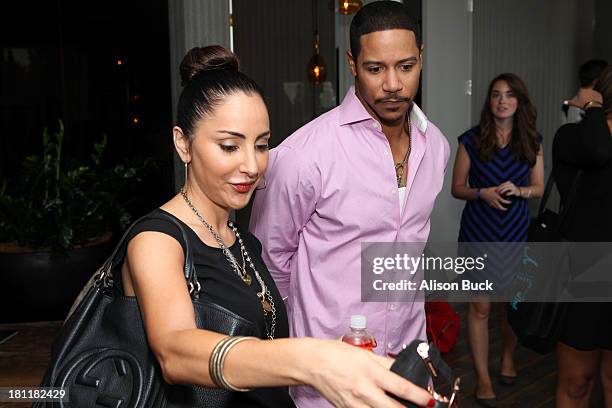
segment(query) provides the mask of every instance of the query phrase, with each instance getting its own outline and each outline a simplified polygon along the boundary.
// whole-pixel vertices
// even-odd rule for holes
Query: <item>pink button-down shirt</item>
[[[449,152],[448,142],[441,132],[430,122],[415,104],[411,112],[412,150],[408,164],[408,178],[403,212],[400,207],[396,177],[390,145],[381,130],[381,125],[366,110],[351,88],[340,106],[324,114],[302,127],[271,152],[265,187],[257,191],[252,211],[250,229],[262,242],[264,259],[287,305],[291,336],[337,339],[347,332],[351,314],[364,314],[367,318],[367,330],[379,341],[375,352],[383,354],[400,352],[401,346],[417,338],[426,340],[424,308],[422,302],[361,303],[361,273],[360,258],[362,242],[426,242],[429,234],[431,213],[436,196],[442,188]],[[330,406],[309,387],[295,387],[291,392],[300,408]]]

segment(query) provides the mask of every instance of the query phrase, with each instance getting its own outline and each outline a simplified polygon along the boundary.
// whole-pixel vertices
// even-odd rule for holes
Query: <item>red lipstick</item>
[[[231,184],[232,186],[237,192],[242,193],[246,193],[250,191],[254,183],[241,183],[237,184]]]

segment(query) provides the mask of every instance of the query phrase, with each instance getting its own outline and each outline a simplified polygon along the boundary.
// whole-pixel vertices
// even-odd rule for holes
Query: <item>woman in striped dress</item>
[[[526,242],[530,218],[527,200],[540,197],[544,189],[544,176],[541,138],[536,131],[536,110],[529,97],[526,86],[517,75],[506,73],[498,76],[491,82],[483,108],[479,125],[461,135],[453,172],[452,194],[456,198],[467,201],[462,215],[459,242]],[[488,322],[491,304],[485,297],[470,303],[468,311],[468,334],[477,376],[476,400],[480,405],[490,407],[496,406],[496,398],[488,368]],[[515,382],[516,374],[513,359],[516,338],[507,322],[505,303],[501,305],[501,312],[503,343],[502,365],[499,379],[502,384],[510,385]],[[500,263],[509,260],[510,256],[500,256]],[[499,273],[505,270],[505,265],[498,265]]]

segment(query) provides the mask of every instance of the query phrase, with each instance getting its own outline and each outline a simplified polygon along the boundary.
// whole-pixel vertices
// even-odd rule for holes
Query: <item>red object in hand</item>
[[[447,353],[453,348],[459,335],[460,327],[460,319],[459,314],[453,311],[448,302],[444,301],[435,301],[431,302],[426,302],[425,306],[426,322],[427,323],[426,330],[429,341],[433,343],[442,353]]]

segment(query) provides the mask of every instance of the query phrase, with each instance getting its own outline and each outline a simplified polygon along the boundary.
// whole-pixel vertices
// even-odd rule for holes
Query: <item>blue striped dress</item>
[[[530,215],[527,200],[519,197],[511,197],[512,204],[506,206],[507,212],[489,206],[484,200],[467,200],[462,214],[458,241],[475,243],[525,242],[530,221]],[[513,156],[510,145],[498,150],[490,161],[482,161],[479,157],[476,149],[475,142],[478,132],[478,127],[474,127],[463,134],[457,139],[465,148],[471,161],[468,179],[470,188],[486,188],[499,185],[507,181],[512,181],[518,187],[529,185],[530,168],[528,163],[518,160]],[[495,279],[500,286],[505,286],[512,280],[522,253],[522,245],[497,245],[480,244],[469,245],[460,252],[486,252],[489,258],[487,264],[486,277]],[[538,134],[538,142],[541,143],[541,138]]]
[[[483,200],[467,200],[462,215],[459,236],[459,242],[526,242],[530,218],[527,200],[519,197],[511,197],[512,203],[507,207],[507,211],[502,211],[490,206]],[[517,187],[528,186],[531,169],[527,163],[519,161],[513,156],[510,145],[498,150],[490,161],[483,162],[478,156],[475,143],[479,127],[474,127],[463,134],[457,139],[465,148],[471,161],[468,181],[471,188],[485,188],[499,185],[507,181],[512,181]]]

